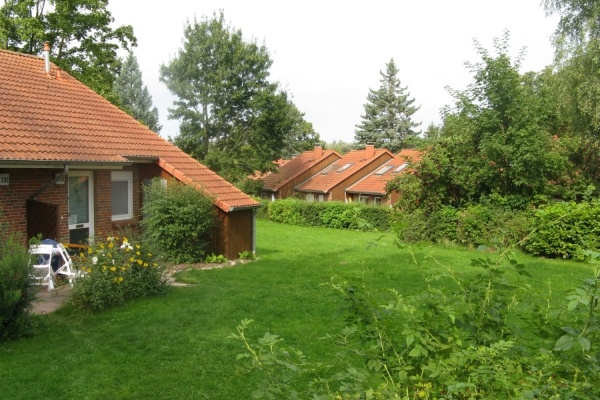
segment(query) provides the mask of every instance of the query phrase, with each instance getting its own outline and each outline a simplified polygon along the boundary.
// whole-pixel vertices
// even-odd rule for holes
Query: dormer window
[[[382,175],[389,171],[389,170],[393,168],[393,165],[386,165],[388,166],[384,166],[378,170],[375,174],[376,175]]]

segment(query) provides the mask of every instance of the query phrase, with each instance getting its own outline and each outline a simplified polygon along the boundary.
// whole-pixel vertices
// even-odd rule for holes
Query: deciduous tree
[[[169,118],[180,120],[180,134],[173,139],[176,145],[230,181],[237,181],[257,170],[264,171],[273,167],[272,161],[281,157],[284,148],[289,147],[290,136],[295,130],[302,138],[306,133],[300,122],[300,115],[286,93],[268,79],[272,61],[265,46],[244,39],[241,31],[226,25],[222,11],[213,17],[185,24],[183,46],[169,63],[161,66],[161,79],[177,98],[169,112]]]

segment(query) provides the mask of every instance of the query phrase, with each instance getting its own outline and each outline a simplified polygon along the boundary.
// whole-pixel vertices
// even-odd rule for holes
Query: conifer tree
[[[376,90],[370,89],[365,106],[365,113],[362,117],[362,122],[356,126],[355,140],[360,146],[371,142],[378,148],[386,148],[392,152],[396,152],[403,148],[406,140],[411,137],[417,136],[418,132],[413,129],[421,124],[413,122],[412,115],[421,108],[413,105],[415,100],[411,99],[406,87],[402,87],[397,75],[399,71],[392,58],[386,65],[386,72],[381,72],[380,87]]]
[[[159,123],[158,116],[158,111],[156,107],[152,107],[152,98],[148,91],[147,87],[143,84],[141,71],[137,59],[133,53],[129,52],[128,56],[123,63],[120,73],[114,83],[113,90],[120,100],[120,104],[126,112],[145,125],[154,132],[159,133],[162,127]]]

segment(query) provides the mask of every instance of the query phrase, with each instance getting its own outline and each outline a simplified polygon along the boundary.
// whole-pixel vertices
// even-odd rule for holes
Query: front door
[[[94,235],[94,228],[93,223],[94,219],[93,212],[93,173],[90,171],[70,171],[68,179],[69,189],[69,243],[86,244],[88,239]]]

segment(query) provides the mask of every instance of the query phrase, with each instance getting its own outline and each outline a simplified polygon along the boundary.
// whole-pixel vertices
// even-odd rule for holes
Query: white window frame
[[[111,171],[111,190],[112,188],[112,182],[119,181],[127,181],[127,189],[128,213],[124,214],[118,214],[116,215],[112,214],[112,193],[111,196],[111,207],[112,221],[115,221],[131,219],[133,218],[133,175],[132,171]]]
[[[366,195],[359,195],[359,203],[366,204],[368,205],[370,196]]]

